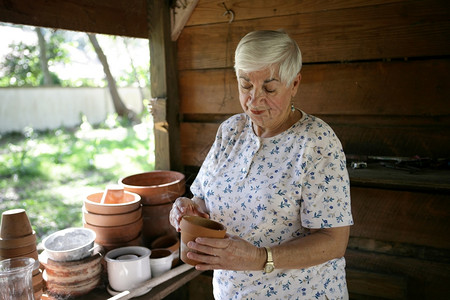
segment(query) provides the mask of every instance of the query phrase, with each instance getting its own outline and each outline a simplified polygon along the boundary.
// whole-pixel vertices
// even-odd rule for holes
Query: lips
[[[250,110],[250,112],[254,115],[260,115],[264,113],[264,111],[258,110]]]
[[[264,114],[267,109],[266,108],[262,108],[256,107],[258,108],[252,108],[250,107],[248,108],[250,112],[254,115],[259,115]]]

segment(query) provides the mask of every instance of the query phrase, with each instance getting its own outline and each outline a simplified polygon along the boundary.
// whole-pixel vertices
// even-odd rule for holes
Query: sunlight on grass
[[[117,117],[110,118],[109,123],[94,128],[84,120],[81,126],[75,130],[61,129],[44,132],[34,132],[31,128],[27,128],[22,134],[11,134],[0,136],[0,211],[16,208],[24,208],[27,212],[34,230],[40,240],[51,232],[69,227],[77,227],[82,226],[82,209],[83,199],[89,194],[103,190],[109,183],[117,183],[120,178],[129,175],[154,170],[154,155],[153,136],[151,119],[147,115],[141,123],[133,126],[120,124]]]

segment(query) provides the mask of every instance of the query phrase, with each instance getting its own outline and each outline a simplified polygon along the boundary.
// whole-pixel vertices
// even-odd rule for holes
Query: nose
[[[256,89],[256,88],[251,91],[251,100],[252,104],[254,102],[255,104],[259,102],[257,101],[264,97],[264,94],[262,89]]]

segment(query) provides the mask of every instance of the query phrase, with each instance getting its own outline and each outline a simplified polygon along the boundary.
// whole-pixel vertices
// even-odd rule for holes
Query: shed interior
[[[340,138],[347,156],[351,181],[352,209],[355,221],[346,254],[349,290],[352,299],[444,299],[450,292],[450,286],[444,283],[450,280],[450,178],[449,165],[450,143],[450,3],[446,0],[352,0],[338,1],[278,0],[272,1],[250,0],[188,0],[168,1],[140,0],[56,1],[34,0],[2,0],[0,4],[0,21],[37,26],[146,38],[150,39],[152,93],[154,109],[156,148],[156,168],[176,170],[185,173],[189,181],[194,178],[211,145],[220,122],[241,111],[233,67],[234,50],[238,42],[247,32],[258,29],[284,29],[298,42],[303,54],[302,82],[294,103],[297,107],[326,121]],[[210,274],[206,273],[187,283],[189,288],[204,291],[204,299],[211,297]],[[367,168],[351,168],[353,162],[366,162]],[[171,35],[175,24],[181,27],[179,34]]]

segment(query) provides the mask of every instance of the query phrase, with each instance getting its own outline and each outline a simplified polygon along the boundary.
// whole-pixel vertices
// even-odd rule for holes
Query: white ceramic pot
[[[153,249],[150,258],[150,263],[151,267],[152,277],[157,277],[163,274],[171,269],[173,257],[172,255],[172,251],[171,251],[167,249]]]
[[[55,261],[76,261],[91,256],[95,248],[94,246],[94,242],[96,238],[96,234],[93,230],[86,228],[68,228],[56,232],[50,235],[43,240],[43,246],[49,258]]]
[[[119,292],[132,289],[138,286],[143,282],[151,278],[150,256],[151,250],[145,247],[137,246],[129,246],[115,249],[108,252],[105,257],[105,261],[107,262],[107,269],[109,284],[112,289]],[[146,290],[143,294],[148,292],[150,290]]]

